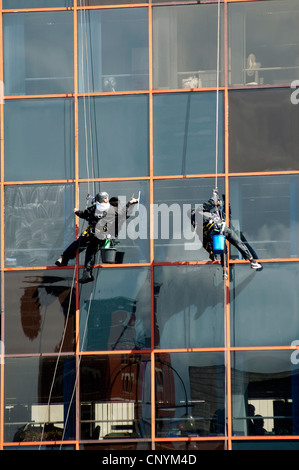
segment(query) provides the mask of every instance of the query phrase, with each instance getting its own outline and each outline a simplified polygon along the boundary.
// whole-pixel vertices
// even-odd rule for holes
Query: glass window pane
[[[32,180],[69,179],[74,177],[74,133],[73,100],[65,99],[50,99],[32,100],[18,100],[6,101],[5,109],[5,181]]]
[[[156,377],[156,433],[157,437],[211,436],[224,435],[225,417],[224,395],[225,391],[224,374],[224,354],[215,352],[203,353],[192,352],[194,353],[166,353],[157,355],[155,367]]]
[[[239,236],[251,246],[257,258],[279,258],[298,257],[299,251],[299,235],[297,225],[299,217],[297,204],[299,183],[298,176],[263,176],[231,178],[230,185],[231,225]],[[239,257],[233,248],[231,252],[234,259]]]
[[[173,88],[194,88],[217,87],[217,48],[218,24],[217,5],[204,5],[172,6],[153,7],[153,72],[154,88],[158,89]],[[223,40],[221,39],[220,64],[219,82],[222,83],[222,54]],[[221,8],[221,24],[223,17],[223,12]],[[202,43],[206,47],[200,47]],[[221,28],[221,37],[222,39],[222,26]]]
[[[148,97],[144,95],[128,96],[101,97],[79,100],[79,126],[80,178],[102,178],[147,176],[149,172],[148,110]]]
[[[297,130],[299,126],[299,107],[291,103],[291,90],[287,89],[273,89],[233,91],[229,92],[229,119],[230,123],[229,142],[229,168],[231,172],[244,172],[290,170],[299,170],[299,164],[298,159],[299,137]]]
[[[292,363],[292,351],[246,351],[234,353],[232,363],[232,396],[233,432],[235,436],[257,435],[297,435],[299,422],[298,401],[299,370],[297,364]],[[298,352],[294,352],[298,357]]]
[[[40,441],[42,437],[44,441],[60,441],[62,437],[66,440],[75,438],[75,400],[73,392],[76,377],[75,358],[61,357],[57,363],[57,357],[50,357],[44,358],[34,357],[32,358],[6,358],[5,365],[5,415],[4,420],[5,442],[13,442]],[[50,405],[48,402],[51,396]]]
[[[74,204],[74,185],[57,185],[36,185],[6,186],[5,193],[5,266],[52,266],[59,255],[75,236],[75,217],[73,213]]]
[[[150,273],[148,268],[130,268],[110,269],[97,269],[94,274],[95,281],[90,286],[84,286],[80,295],[80,349],[87,351],[118,350],[151,349],[151,326]]]
[[[229,4],[229,35],[231,55],[231,74],[230,83],[234,86],[242,85],[277,84],[287,84],[293,81],[298,75],[299,66],[298,57],[299,35],[298,23],[299,19],[299,6],[297,0],[282,0],[276,1],[239,2]]]
[[[18,13],[6,13],[3,17],[4,39],[4,78],[6,95],[30,95],[63,93],[73,93],[73,13],[69,11],[54,11],[50,12]]]
[[[155,347],[166,348],[222,347],[224,343],[224,296],[222,274],[222,268],[216,265],[203,266],[166,266],[156,267],[154,272],[155,292]]]
[[[248,266],[240,265],[233,265],[231,279],[231,308],[231,337],[233,346],[286,346],[291,345],[292,341],[299,338],[299,331],[298,318],[299,302],[298,285],[299,267],[298,263],[265,263],[261,273],[252,273]]]
[[[121,215],[117,222],[116,245],[117,255],[116,259],[117,263],[130,263],[149,262],[150,256],[150,240],[149,236],[150,232],[149,183],[146,181],[123,181],[119,182],[89,183],[80,183],[80,208],[84,208],[92,203],[91,198],[100,191],[104,191],[108,193],[111,204],[116,204],[118,199],[118,211]],[[139,199],[139,204],[135,204],[130,206],[126,212],[125,208],[132,196]],[[80,218],[80,234],[86,227],[87,222]],[[81,252],[80,262],[84,265],[85,252]],[[99,252],[96,262],[101,263],[101,257]],[[91,194],[87,202],[86,197]],[[126,213],[126,219],[122,216]]]
[[[74,348],[75,299],[76,293],[74,272],[70,270],[42,271],[10,272],[5,274],[5,353],[10,354],[53,353],[59,350],[72,352]]]
[[[215,173],[216,169],[216,124],[217,108],[216,104],[217,98],[216,93],[212,92],[200,92],[202,93],[158,94],[154,96],[154,171],[155,175],[192,174]],[[220,92],[218,114],[219,118],[218,153],[218,172],[224,172],[224,125],[223,102],[223,94]]]
[[[149,355],[131,355],[106,355],[87,357],[81,359],[80,382],[81,424],[81,439],[124,438],[149,438],[151,434],[151,398],[150,375],[151,364]]]
[[[143,90],[148,89],[148,12],[147,8],[126,8],[128,9],[82,10],[78,13],[78,40],[79,92],[107,92],[131,90]]]
[[[155,261],[158,262],[168,261],[172,262],[181,261],[194,261],[209,260],[208,252],[202,246],[202,241],[193,230],[188,212],[195,207],[196,204],[202,204],[212,196],[212,192],[215,186],[215,180],[211,178],[196,178],[192,179],[186,179],[156,180],[154,186],[154,229]],[[224,182],[221,177],[218,181],[218,188],[220,197],[224,194]]]

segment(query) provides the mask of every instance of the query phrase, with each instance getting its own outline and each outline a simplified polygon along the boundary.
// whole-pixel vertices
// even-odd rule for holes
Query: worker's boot
[[[85,269],[82,276],[79,281],[81,283],[85,283],[92,282],[94,279],[92,275],[91,269],[87,269],[89,268]]]
[[[68,260],[62,255],[56,260],[55,265],[60,266],[67,266],[68,262]]]

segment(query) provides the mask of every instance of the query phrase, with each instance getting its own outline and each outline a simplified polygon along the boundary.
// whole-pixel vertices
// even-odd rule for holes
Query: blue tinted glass
[[[264,263],[262,272],[253,272],[248,265],[235,265],[231,272],[231,293],[230,297],[231,303],[231,337],[233,346],[290,346],[293,340],[299,339],[298,311],[299,307],[298,279],[299,275],[299,263],[290,263]]]
[[[148,88],[148,12],[146,8],[130,8],[126,9],[97,10],[91,11],[82,10],[78,12],[78,38],[79,92],[108,92],[130,90],[143,90]]]
[[[80,178],[117,177],[148,176],[149,170],[148,110],[148,97],[144,95],[134,96],[114,96],[91,98],[82,98],[79,102],[79,152]]]
[[[155,287],[156,313],[155,346],[162,348],[220,347],[224,345],[224,293],[221,267],[216,265],[203,266],[167,266],[155,268]]]
[[[7,101],[4,108],[5,116],[5,177],[6,181],[56,180],[74,178],[74,132],[73,99],[42,99],[40,100],[15,100]]]
[[[154,96],[154,175],[193,174],[216,173],[216,137],[217,95],[213,92],[203,92],[201,93],[163,94]],[[224,125],[223,102],[223,94],[220,92],[218,114],[218,172],[224,172]]]
[[[224,397],[225,391],[224,368],[224,356],[222,352],[194,352],[190,353],[171,353],[157,354],[155,363],[156,385],[156,437],[181,437],[216,436],[225,434],[225,406]],[[189,450],[194,448],[190,446]]]
[[[73,213],[74,204],[74,185],[58,185],[34,185],[6,186],[5,191],[5,266],[51,266],[64,249],[75,237],[75,217]]]
[[[73,13],[69,11],[56,11],[51,12],[17,13],[8,13],[3,15],[4,41],[4,78],[6,95],[19,95],[65,93],[72,93],[74,88],[73,81]]]
[[[84,286],[80,296],[80,327],[81,349],[87,351],[149,349],[151,344],[150,296],[150,271],[146,268],[95,269],[95,281],[91,286]],[[90,295],[92,289],[92,299]]]
[[[298,221],[299,217],[297,199],[298,201],[299,181],[298,176],[271,176],[239,177],[230,179],[231,224],[235,231],[250,244],[256,253],[257,257],[261,259],[266,258],[279,258],[298,257],[299,251],[299,244]],[[238,257],[237,253],[232,249],[232,257]]]

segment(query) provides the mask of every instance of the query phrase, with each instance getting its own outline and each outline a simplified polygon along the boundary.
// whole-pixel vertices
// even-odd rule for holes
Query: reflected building
[[[298,135],[299,9],[298,0],[207,0],[203,2],[114,0],[1,0],[0,10],[2,30],[0,83],[4,84],[0,113],[1,199],[0,203],[1,247],[0,449],[131,450],[180,450],[299,449],[298,363],[299,193]],[[120,200],[120,211],[133,196],[140,199],[118,232],[116,264],[105,263],[101,253],[97,253],[93,283],[79,284],[84,264],[83,251],[66,266],[56,267],[55,260],[88,225],[73,214],[74,207],[85,209],[100,190]],[[228,247],[228,279],[224,281],[219,258],[212,262],[199,237],[192,230],[187,211],[209,200],[216,185],[223,202],[227,222],[256,255],[264,269],[255,273],[232,246]]]

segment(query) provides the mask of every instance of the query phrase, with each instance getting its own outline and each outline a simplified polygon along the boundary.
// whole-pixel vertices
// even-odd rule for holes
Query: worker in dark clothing
[[[74,259],[78,249],[79,253],[86,249],[85,262],[85,269],[82,277],[79,282],[84,283],[89,282],[93,280],[92,273],[92,268],[94,264],[96,254],[98,249],[104,245],[107,239],[113,241],[118,233],[118,227],[119,217],[117,207],[109,202],[109,195],[105,192],[100,192],[95,197],[91,206],[84,210],[74,209],[74,213],[80,218],[87,220],[88,225],[79,238],[70,244],[55,263],[58,266],[66,266],[70,259]],[[138,201],[132,198],[127,205],[128,206]]]
[[[198,233],[199,237],[203,236],[203,246],[209,254],[209,256],[212,261],[216,260],[216,256],[213,251],[213,243],[212,238],[213,234],[222,234],[229,243],[236,247],[244,259],[250,261],[250,265],[252,269],[261,270],[263,266],[255,260],[253,255],[249,249],[233,231],[231,228],[226,225],[223,214],[222,201],[219,199],[217,190],[213,190],[213,197],[203,204],[202,211],[198,208],[198,215],[202,216],[203,226],[203,234]],[[221,262],[223,269],[224,278],[227,278],[225,255],[225,251],[221,256]],[[194,210],[191,213],[191,223],[196,229],[196,214]]]

